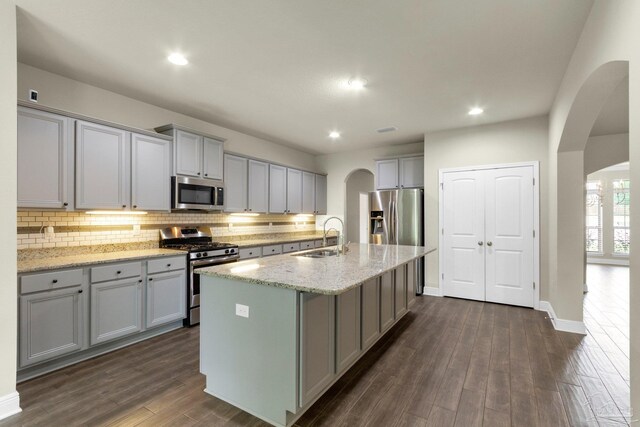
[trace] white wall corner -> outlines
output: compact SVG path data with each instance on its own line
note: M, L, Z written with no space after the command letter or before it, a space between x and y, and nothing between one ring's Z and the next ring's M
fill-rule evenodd
M22 411L19 404L19 393L16 391L4 396L0 397L0 420L16 414Z
M440 288L439 287L435 287L425 286L424 289L424 295L432 296L441 297L443 296Z
M588 285L589 284L585 283L583 285L583 293L588 293L589 289L588 291Z
M546 311L550 318L555 329L559 331L563 331L577 334L586 335L586 328L584 322L580 321L576 321L557 318L554 310L550 302L546 301L540 301L539 308L540 311Z

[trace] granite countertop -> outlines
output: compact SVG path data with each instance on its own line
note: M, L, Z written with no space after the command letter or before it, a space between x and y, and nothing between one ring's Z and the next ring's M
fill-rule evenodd
M183 255L187 252L175 250L156 248L158 249L151 249L131 250L114 252L82 254L54 257L47 257L32 259L18 261L17 266L18 274L63 268L82 267L86 265L135 260L156 257L163 257L170 256Z
M232 238L222 238L214 237L214 240L221 242L225 242L237 244L239 248L244 248L269 245L318 240L322 240L322 233L313 233L315 234L292 236L273 237L257 239L239 239L231 237ZM336 237L336 233L329 233L326 238Z
M337 295L360 285L369 279L436 250L431 247L424 247L385 245L351 244L349 252L345 255L322 258L311 258L287 254L198 269L197 272L204 275L239 280L260 285L264 285L291 289L300 291L330 295Z

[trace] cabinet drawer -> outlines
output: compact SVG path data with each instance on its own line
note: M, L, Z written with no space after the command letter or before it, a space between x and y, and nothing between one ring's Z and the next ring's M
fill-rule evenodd
M333 246L337 245L338 239L337 237L330 237L332 238L327 238L327 246Z
M314 241L307 241L303 242L300 242L300 250L313 249L315 246Z
M271 246L266 246L262 247L262 254L263 256L267 256L281 254L282 252L282 245L269 245Z
M81 269L59 271L30 275L21 277L21 283L20 293L23 294L51 290L82 285L83 270Z
M132 277L140 276L142 271L141 262L133 262L129 263L115 264L91 268L91 282L93 283L127 278Z
M250 248L245 248L239 249L239 255L240 259L248 259L260 257L262 254L262 248L258 247L254 247Z
M319 248L323 246L323 241L321 240L315 240L314 243L315 248Z
M151 274L165 272L178 270L186 268L186 256L176 256L174 257L168 257L152 259L147 262L147 270L148 274Z
M296 242L297 243L291 243L283 244L283 253L288 253L298 251L300 250L300 244Z

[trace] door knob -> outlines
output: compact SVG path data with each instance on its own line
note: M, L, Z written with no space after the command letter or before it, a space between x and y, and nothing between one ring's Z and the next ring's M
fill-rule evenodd
M482 241L478 241L478 245L481 246L483 246L483 242Z
M487 246L492 246L492 242L490 241L488 241L487 244Z

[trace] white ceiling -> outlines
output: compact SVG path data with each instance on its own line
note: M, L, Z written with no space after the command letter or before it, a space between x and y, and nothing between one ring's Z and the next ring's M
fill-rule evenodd
M421 141L425 132L496 122L548 113L593 0L486 0L464 1L438 0L296 0L181 0L18 0L18 58L21 62L192 116L315 153L325 153L392 144ZM351 77L364 77L369 83L362 92L346 91L341 84ZM191 63L181 69L167 62L165 57L173 50L183 51ZM479 117L467 116L468 108L481 105L486 113ZM332 130L341 130L343 137L334 143L326 135ZM396 133L376 134L375 128L398 126Z
M592 128L590 136L599 136L625 133L629 133L629 80L627 76L620 84L607 100L595 122Z

